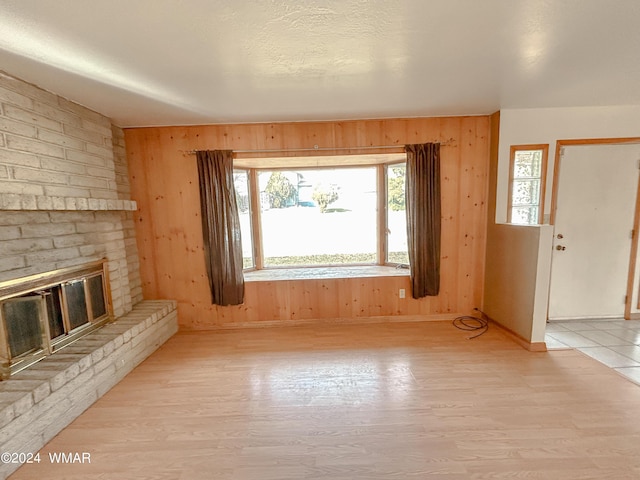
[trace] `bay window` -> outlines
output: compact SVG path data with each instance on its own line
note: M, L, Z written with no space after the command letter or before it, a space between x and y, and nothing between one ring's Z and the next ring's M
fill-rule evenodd
M271 159L244 161L233 170L242 232L244 269L353 265L387 265L408 264L404 187L405 173L404 154L344 156L332 163L332 157L315 157L295 160L287 159L288 166L282 167Z

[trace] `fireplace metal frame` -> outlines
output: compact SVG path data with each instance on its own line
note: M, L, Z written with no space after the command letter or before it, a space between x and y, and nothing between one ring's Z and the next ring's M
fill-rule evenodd
M8 281L0 282L0 379L5 379L50 355L114 319L106 258L102 260L79 266L65 268ZM35 349L13 357L8 339L7 324L4 314L4 303L16 301L33 301L38 303L39 324L42 341L41 345ZM88 322L74 328L70 323L69 308L66 286L82 282ZM64 333L51 339L46 298L56 286L60 289L60 303ZM104 298L105 313L95 318L87 280L102 275L102 294Z

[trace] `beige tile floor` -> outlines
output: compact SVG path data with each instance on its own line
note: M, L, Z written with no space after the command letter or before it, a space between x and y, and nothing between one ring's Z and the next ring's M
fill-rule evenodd
M640 321L619 319L594 319L592 320L579 320L555 321L547 323L545 340L548 349L560 349L573 348L601 362L636 383L640 385Z

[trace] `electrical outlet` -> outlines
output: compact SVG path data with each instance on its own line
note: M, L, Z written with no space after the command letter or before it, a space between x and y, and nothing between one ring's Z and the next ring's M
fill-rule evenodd
M403 299L404 297L405 299L405 289L399 289L399 298Z

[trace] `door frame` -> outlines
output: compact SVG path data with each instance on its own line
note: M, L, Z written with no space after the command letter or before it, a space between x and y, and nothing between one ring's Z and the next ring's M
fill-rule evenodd
M574 139L566 140L557 140L553 168L553 174L552 193L550 213L550 224L555 226L556 213L558 206L557 202L562 153L562 149L568 146L611 145L640 144L640 137L627 137L623 138ZM640 313L631 313L632 305L636 265L638 254L638 242L640 223L640 173L636 193L636 197L633 228L633 233L628 273L626 298L624 312L624 319L640 319ZM640 294L637 307L640 310ZM550 274L553 275L553 267ZM640 288L639 284L636 288Z

